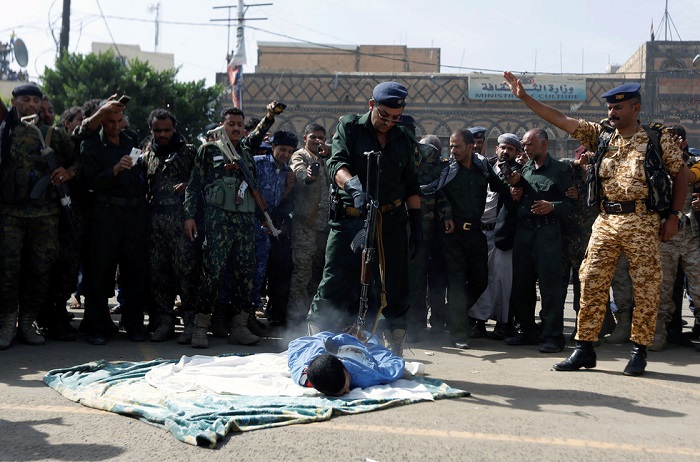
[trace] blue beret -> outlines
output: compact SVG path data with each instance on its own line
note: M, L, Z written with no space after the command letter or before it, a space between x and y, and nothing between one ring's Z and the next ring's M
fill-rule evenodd
M378 103L393 109L403 108L406 104L405 99L408 93L406 87L396 82L390 82L384 82L377 85L374 89L372 95L373 100Z
M12 93L13 97L25 96L35 96L39 98L43 98L43 94L37 85L33 84L23 84L13 88Z
M641 85L638 83L627 83L614 88L604 93L601 97L605 98L607 103L612 103L621 102L640 96L640 91Z
M475 126L468 129L471 132L474 139L484 139L485 137L486 128L481 126Z
M694 156L700 156L700 150L696 148L688 148L689 153Z
M294 134L290 132L281 130L274 133L269 142L273 145L280 146L278 145L290 146L296 148L298 144L298 137Z
M519 138L515 135L511 133L505 133L500 135L497 140L499 145L503 143L512 145L518 150L522 150L522 146Z

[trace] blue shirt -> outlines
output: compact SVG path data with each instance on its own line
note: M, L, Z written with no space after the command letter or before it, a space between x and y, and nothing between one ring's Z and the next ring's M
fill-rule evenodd
M279 169L271 153L263 155L257 155L253 157L257 176L257 185L260 193L270 211L274 210L279 204L287 184L287 174L289 167L284 163Z
M403 358L395 355L388 349L378 343L376 335L365 344L352 335L346 334L335 334L326 331L310 336L298 338L290 342L288 350L288 363L292 379L300 385L306 386L306 369L313 359L322 354L332 354L340 359L351 377L350 388L365 388L375 385L390 383L402 377L405 364Z

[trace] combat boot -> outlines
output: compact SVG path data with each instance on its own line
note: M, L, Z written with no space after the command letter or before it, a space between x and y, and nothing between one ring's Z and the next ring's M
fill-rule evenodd
M631 312L626 311L624 312L619 312L616 318L616 326L611 334L604 338L607 343L624 343L629 341L631 332Z
M597 364L597 357L592 342L586 341L577 341L575 349L571 356L565 360L554 365L552 369L556 371L573 371L578 370L583 367L587 369L595 368Z
M624 375L631 376L641 376L645 372L645 368L647 364L646 357L647 359L647 347L634 342L634 346L631 352L630 360L629 361L623 372Z
M237 344L249 346L257 344L260 340L260 337L252 333L248 327L249 314L245 312L242 312L233 316L231 323L228 341L229 344Z
M39 334L35 324L36 314L23 312L20 311L18 322L18 327L17 338L24 343L35 346L45 345L45 340L43 336Z
M151 335L150 340L154 342L162 342L170 339L174 337L175 330L174 329L174 314L160 314L159 317L158 324L155 330Z
M267 337L270 335L270 331L267 328L261 321L257 319L255 313L249 313L247 319L247 327L250 332L255 335L259 337Z
M194 319L194 327L192 335L191 344L192 348L208 348L208 337L207 337L211 319L211 314L197 313Z
M183 318L184 329L182 333L177 340L178 344L191 344L193 335L194 327L195 311L184 311L182 316Z
M15 330L17 322L17 311L8 312L0 313L0 350L8 349L10 345L15 334Z
M385 329L384 332L385 342L385 346L391 350L394 355L398 356L403 357L403 345L406 335L406 329L395 329L392 331Z

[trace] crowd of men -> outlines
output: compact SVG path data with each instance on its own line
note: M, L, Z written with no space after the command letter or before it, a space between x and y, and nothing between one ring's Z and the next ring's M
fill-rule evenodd
M537 345L542 353L560 353L565 345L563 312L568 283L573 283L577 319L574 354L554 366L555 371L596 367L595 344L600 340L634 343L626 375L641 375L646 367L646 349L660 351L670 342L693 344L681 334L680 305L684 286L692 300L700 300L700 231L695 215L700 206L693 184L700 178L682 127L645 126L639 122L641 96L638 84L625 84L604 94L609 118L599 124L573 119L527 95L519 80L506 71L504 78L514 95L544 120L582 142L572 159L557 160L548 151L548 133L544 127L532 127L521 138L511 133L499 134L495 153L484 150L487 127L462 128L451 133L447 157L438 136L416 138L414 120L403 112L410 92L398 82L382 82L374 88L365 113L341 116L330 144L323 126L313 123L305 127L301 149L296 133L271 130L284 105L271 101L263 118L246 120L242 110L228 107L206 133L208 139L198 150L179 133L176 114L157 107L148 115L149 136L142 140L128 128L127 100L111 97L67 109L54 126L53 105L35 84L15 87L10 110L1 106L0 161L0 349L7 349L13 340L40 346L48 338L70 341L78 338L66 305L79 284L84 298L84 316L78 329L90 344L103 345L122 328L131 342L174 340L179 317L184 326L177 342L207 349L209 335L227 338L230 344L253 345L275 328L285 328L295 336L323 331L341 332L368 326L400 357L404 341L418 341L427 328L449 332L450 346L466 350L472 338L487 337L513 345ZM107 301L114 295L117 272L122 314L116 325ZM700 338L700 311L689 337Z

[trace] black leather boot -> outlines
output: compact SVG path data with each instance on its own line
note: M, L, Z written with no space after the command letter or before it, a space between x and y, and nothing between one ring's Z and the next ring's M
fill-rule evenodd
M646 358L647 356L647 346L635 343L631 353L630 359L628 363L623 372L624 375L631 376L641 376L645 372L645 368L647 364Z
M592 342L584 341L577 341L575 349L569 358L553 366L553 370L560 371L574 371L583 367L588 369L597 367L596 366L597 357Z

